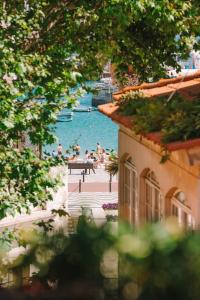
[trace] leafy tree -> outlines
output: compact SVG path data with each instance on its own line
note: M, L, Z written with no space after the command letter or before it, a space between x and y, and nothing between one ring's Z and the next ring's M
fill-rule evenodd
M172 1L140 0L136 1L126 0L107 0L103 1L73 0L3 0L0 4L0 132L1 173L0 175L1 211L0 219L10 213L13 207L13 212L29 209L30 201L33 206L42 204L50 198L48 187L57 184L47 177L49 168L54 162L50 160L44 162L35 157L31 150L17 151L17 145L24 134L28 136L33 145L52 143L55 139L49 125L56 122L57 115L62 108L71 105L75 100L75 96L71 94L72 88L84 85L87 80L97 79L108 59L112 60L120 74L127 70L128 65L133 65L133 69L141 79L155 78L164 75L165 66L177 67L176 59L177 55L183 58L187 56L190 50L198 47L197 37L199 33L198 19L199 13L198 1L192 0L185 1L181 0ZM41 101L40 96L46 97Z
M157 223L136 230L127 224L119 224L119 230L114 230L111 221L101 227L97 227L83 219L75 235L66 236L60 232L50 235L45 232L21 232L21 245L27 246L26 253L17 258L12 267L26 266L32 264L37 267L36 279L46 288L46 297L41 295L41 299L99 299L129 299L147 300L159 299L198 300L200 296L200 251L199 247L200 237L199 232L185 232L178 227L174 220L169 220L164 224ZM119 289L116 285L114 293L110 279L111 273L111 267L119 261ZM54 289L49 288L54 282ZM40 294L35 297L40 300ZM32 287L34 292L34 280ZM5 266L5 256L3 262Z
M111 176L115 176L118 173L119 169L119 159L116 153L115 152L111 152L110 155L109 160L111 161L106 165L105 169Z

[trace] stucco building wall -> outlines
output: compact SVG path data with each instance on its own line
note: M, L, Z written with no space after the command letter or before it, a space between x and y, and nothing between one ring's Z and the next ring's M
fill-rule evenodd
M186 199L184 204L191 209L191 214L194 219L195 227L199 226L200 222L200 185L199 166L189 166L187 154L183 151L177 151L172 153L169 160L161 164L160 161L162 157L162 148L154 143L149 141L145 138L138 137L131 130L124 127L125 126L120 126L119 135L119 150L120 164L119 187L119 200L122 204L124 195L124 182L123 167L124 163L127 159L131 160L135 168L137 175L137 179L136 183L137 187L136 200L137 210L138 210L136 223L141 224L143 218L142 207L142 203L144 195L143 180L143 176L147 170L153 171L158 182L163 204L163 219L170 215L170 204L171 198L176 191L180 191L184 192Z

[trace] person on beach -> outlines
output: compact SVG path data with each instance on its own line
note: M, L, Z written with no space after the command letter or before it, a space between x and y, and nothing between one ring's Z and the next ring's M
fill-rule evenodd
M76 154L73 154L73 156L69 158L69 161L76 161L77 159L77 158Z
M88 161L87 160L89 159L90 155L88 150L86 150L85 153L84 160Z
M65 153L63 156L64 160L67 161L69 160L69 153L67 149Z
M91 152L89 156L90 159L94 161L96 160L96 157L95 157L93 152Z
M99 156L101 154L102 150L102 149L99 143L97 141L97 147L96 152Z
M105 149L102 149L102 154L101 152L100 160L101 164L104 164L106 159L106 153Z
M79 156L80 154L80 152L81 148L79 144L77 144L74 149L76 153L76 156Z
M57 152L58 156L62 156L62 154L63 148L61 144L59 144L57 148Z
M98 159L94 154L92 151L89 156L87 161L93 163L94 168L98 168L99 164L99 160Z

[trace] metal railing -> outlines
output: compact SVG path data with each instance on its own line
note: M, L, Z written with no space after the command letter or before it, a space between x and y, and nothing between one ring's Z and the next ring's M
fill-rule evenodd
M82 171L81 176L82 174L82 179L83 180L79 179L78 186L78 192L81 193L82 191L82 184L86 183L85 182L85 175L86 175L85 171ZM109 191L111 194L112 190L112 176L110 173L110 177L108 183Z

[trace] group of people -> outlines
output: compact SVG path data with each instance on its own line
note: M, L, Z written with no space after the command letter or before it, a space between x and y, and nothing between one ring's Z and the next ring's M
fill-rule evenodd
M88 150L85 151L85 155L84 160L88 161L88 160L92 161L91 160L97 163L97 164L99 163L104 164L107 156L105 149L102 148L98 142L97 145L96 152L94 152L96 153L92 152L90 154Z
M107 156L107 154L104 148L102 148L99 142L96 145L96 149L95 153L94 151L88 152L90 151L86 150L83 158L82 159L80 158L81 148L79 144L76 144L73 148L73 152L72 156L69 156L69 152L68 150L64 151L63 148L62 144L59 144L57 148L57 153L54 149L52 152L52 157L64 158L65 160L70 161L77 161L82 160L86 162L94 162L97 167L102 164L106 164L105 163Z
M57 153L54 149L52 152L52 157L65 158L63 159L70 160L74 160L80 156L80 152L81 148L80 145L76 144L73 148L73 152L74 150L75 154L72 154L74 155L70 157L69 154L69 150L64 151L63 148L62 144L59 144L57 148Z

